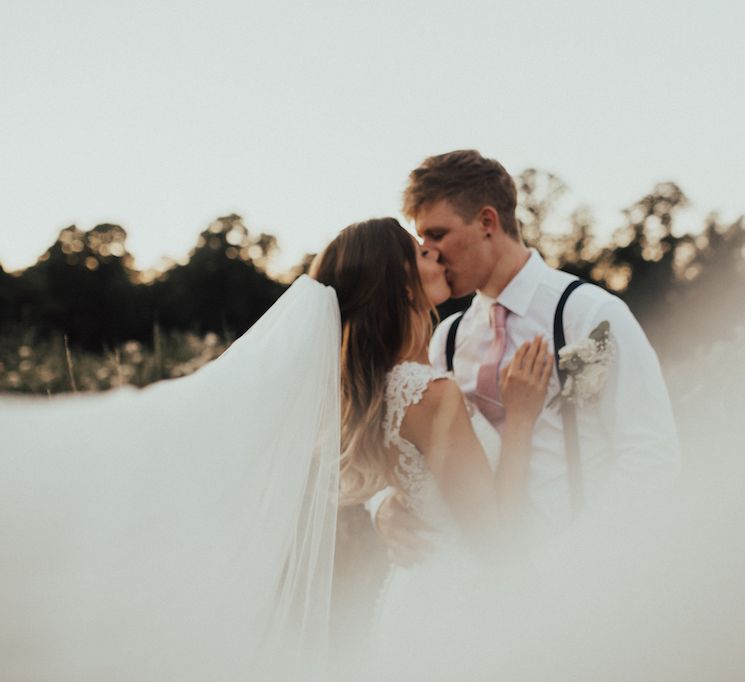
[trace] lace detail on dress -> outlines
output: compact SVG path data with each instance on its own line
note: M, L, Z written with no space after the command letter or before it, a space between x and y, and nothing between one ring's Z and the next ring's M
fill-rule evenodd
M400 429L408 407L419 402L432 380L443 378L451 378L451 374L420 363L406 362L397 365L388 373L385 398L385 414L383 424L383 440L385 447L395 447L399 453L398 465L395 472L412 508L417 509L421 500L421 494L430 472L421 453L412 443L401 437Z

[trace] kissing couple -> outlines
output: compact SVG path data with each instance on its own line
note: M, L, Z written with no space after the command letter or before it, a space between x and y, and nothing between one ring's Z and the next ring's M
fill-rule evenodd
M8 650L6 679L104 679L112 669L123 679L269 679L322 664L328 621L338 505L364 502L393 562L374 612L376 648L406 647L405 633L419 630L514 551L567 527L574 519L656 490L678 471L679 451L671 407L656 355L627 305L610 293L549 266L520 239L515 182L500 163L470 149L430 157L410 174L402 212L414 222L419 242L393 218L367 220L344 228L274 306L219 358L188 377L161 382L140 391L124 387L99 396L1 400L0 422L6 443L0 492L9 520L0 542L0 654ZM432 327L436 305L474 293L470 307Z

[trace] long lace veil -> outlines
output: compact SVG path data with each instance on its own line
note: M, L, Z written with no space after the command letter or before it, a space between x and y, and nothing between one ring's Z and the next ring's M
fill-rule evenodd
M188 377L160 382L144 389L122 388L103 394L47 398L0 398L0 680L21 680L88 681L243 680L266 679L298 651L322 658L327 630L337 506L339 451L339 311L334 291L304 276L243 336L219 358Z

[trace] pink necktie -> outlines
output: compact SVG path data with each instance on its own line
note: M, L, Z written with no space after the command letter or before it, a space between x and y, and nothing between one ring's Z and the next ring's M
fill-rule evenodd
M477 379L476 391L471 397L473 401L488 420L496 427L500 426L505 416L505 409L501 402L499 386L499 374L500 364L504 355L506 344L506 324L507 309L500 304L496 303L490 307L490 320L493 338L485 356L485 361L479 368Z

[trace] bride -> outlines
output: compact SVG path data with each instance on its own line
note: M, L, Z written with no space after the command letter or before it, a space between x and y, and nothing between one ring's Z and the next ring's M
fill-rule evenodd
M337 292L342 320L341 375L342 434L341 447L341 504L362 502L389 484L431 531L430 552L426 560L408 567L391 568L376 606L374 633L376 660L390 660L409 651L412 636L440 613L466 601L463 593L483 571L488 574L518 544L527 508L527 480L532 427L544 403L552 362L545 340L538 337L518 350L515 359L501 371L501 397L507 413L501 437L482 414L466 400L451 375L430 367L427 353L433 308L450 297L450 289L436 253L425 250L392 218L361 222L345 229L314 262L311 275Z
M139 680L272 679L324 666L337 504L363 500L389 483L430 527L438 549L421 566L391 572L377 612L378 643L395 631L403 612L415 617L434 607L433 590L457 575L459 585L516 541L525 503L525 481L532 424L543 402L552 361L540 337L523 347L499 378L507 417L501 438L467 402L452 379L427 365L426 350L434 306L450 296L443 269L393 218L362 222L346 228L315 261L310 277L301 277L265 316L221 357L187 378L158 383L140 391L129 387L102 395L0 399L0 431L3 435L0 517L0 674L2 680Z

